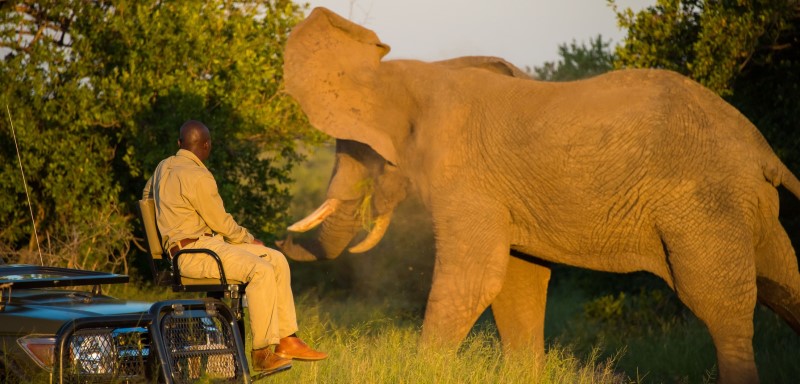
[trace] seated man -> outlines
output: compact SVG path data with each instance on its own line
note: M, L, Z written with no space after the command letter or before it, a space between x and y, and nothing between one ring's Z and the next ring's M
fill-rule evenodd
M180 128L179 151L159 164L144 189L144 198L154 198L158 229L171 256L182 248L208 248L220 256L227 278L248 282L246 293L248 298L250 323L253 336L251 357L254 368L259 371L273 371L291 365L291 359L308 360L322 360L328 355L312 349L295 335L297 329L295 309L290 284L290 270L285 257L281 252L266 247L243 227L237 224L230 214L225 211L214 177L203 163L210 155L211 142L209 129L202 122L190 120ZM205 255L184 255L178 260L182 276L196 278L220 278L215 260Z

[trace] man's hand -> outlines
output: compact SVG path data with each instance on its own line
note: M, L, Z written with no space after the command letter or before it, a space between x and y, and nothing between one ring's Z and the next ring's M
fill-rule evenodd
M260 245L263 246L264 244L261 240L257 239L254 238L252 244Z

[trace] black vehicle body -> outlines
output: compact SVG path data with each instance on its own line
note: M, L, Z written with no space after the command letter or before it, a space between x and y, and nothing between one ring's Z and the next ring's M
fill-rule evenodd
M97 383L179 383L207 379L228 382L250 382L243 339L231 310L218 299L169 300L152 303L118 299L102 294L101 285L128 282L128 276L63 268L2 264L0 271L0 382Z

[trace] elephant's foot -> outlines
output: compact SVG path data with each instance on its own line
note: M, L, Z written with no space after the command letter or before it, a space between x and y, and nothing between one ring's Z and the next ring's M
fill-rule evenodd
M723 353L718 352L719 372L718 384L755 384L759 383L759 379L757 369L751 353L748 357L740 351L731 351L727 353L723 351Z

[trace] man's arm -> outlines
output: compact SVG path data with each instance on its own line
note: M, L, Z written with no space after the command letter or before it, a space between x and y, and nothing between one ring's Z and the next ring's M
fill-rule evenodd
M247 229L239 225L230 214L225 211L223 202L218 192L217 185L211 173L197 174L193 190L184 192L184 194L209 227L215 232L223 236L229 243L252 243L254 238Z
M153 198L152 190L152 186L153 178L152 175L148 180L144 188L142 198L143 200Z

